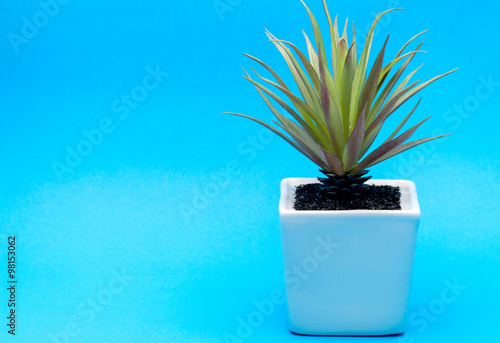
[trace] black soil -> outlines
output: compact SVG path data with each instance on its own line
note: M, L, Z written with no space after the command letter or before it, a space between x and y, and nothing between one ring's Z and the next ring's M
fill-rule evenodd
M400 199L401 195L399 187L385 186L377 186L371 185L362 197L342 199L332 199L322 191L320 184L305 184L297 187L295 197L294 210L354 210L358 209L381 210L401 210Z

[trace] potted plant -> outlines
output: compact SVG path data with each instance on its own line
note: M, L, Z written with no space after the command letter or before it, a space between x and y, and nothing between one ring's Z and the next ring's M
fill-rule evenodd
M246 55L262 66L274 77L273 81L256 74L263 82L257 82L246 72L244 78L253 84L275 116L277 128L258 119L237 113L228 113L247 118L267 127L320 167L322 178L287 178L281 182L281 197L279 205L287 300L290 328L294 333L316 335L385 335L403 333L405 326L405 318L410 287L417 230L420 213L414 182L402 180L369 180L368 168L418 145L444 136L425 138L407 142L413 134L428 118L399 134L418 106L420 100L386 139L376 147L372 146L388 118L407 101L432 82L452 72L445 73L422 83L410 81L418 68L403 78L404 72L422 44L409 52L405 52L410 43L426 31L411 38L390 62L384 64L384 55L389 36L369 69L368 64L375 26L382 17L396 8L377 15L368 33L359 60L354 25L350 46L347 37L348 20L340 37L336 17L333 23L325 1L322 0L330 29L331 57L327 57L327 51L317 20L305 4L313 28L315 45L304 32L308 57L292 43L278 39L266 30L267 36L283 56L291 72L299 94L294 94L279 75L269 66L253 56ZM274 104L281 106L290 116L284 116ZM283 98L263 84L269 85L283 94Z

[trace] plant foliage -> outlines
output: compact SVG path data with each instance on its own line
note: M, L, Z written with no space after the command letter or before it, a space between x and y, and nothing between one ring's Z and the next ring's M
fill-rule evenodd
M278 39L266 30L266 34L284 58L300 94L294 94L277 73L269 66L255 57L245 54L263 67L273 76L274 80L267 79L254 71L259 80L254 79L245 70L244 78L253 84L275 116L277 128L255 118L239 113L226 112L250 119L273 131L324 170L340 178L359 173L368 168L418 145L447 135L419 139L407 142L417 129L428 117L399 135L403 127L417 108L419 101L384 142L368 153L386 121L396 110L428 85L453 71L435 77L422 83L410 80L420 67L403 77L405 70L416 54L421 52L422 42L413 51L405 52L410 43L426 31L420 33L411 38L388 63L383 63L388 37L370 69L368 63L375 28L380 19L387 13L401 9L390 9L376 16L366 37L365 43L359 58L354 23L352 27L352 41L349 46L347 35L348 19L340 36L336 17L333 22L325 0L322 1L328 22L331 46L331 56L327 56L324 37L320 30L317 20L303 1L312 23L315 44L304 34L307 46L307 54L290 42ZM276 108L276 104L283 108L290 116L285 116Z

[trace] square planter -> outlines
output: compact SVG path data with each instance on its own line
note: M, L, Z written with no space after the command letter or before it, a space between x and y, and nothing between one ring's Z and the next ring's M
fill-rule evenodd
M290 330L298 334L317 335L389 335L405 332L406 313L411 281L417 231L420 215L415 185L412 181L396 180L370 180L369 184L397 186L401 189L401 210L297 211L293 209L295 190L298 185L319 182L312 178L287 178L282 181L279 207L287 300Z

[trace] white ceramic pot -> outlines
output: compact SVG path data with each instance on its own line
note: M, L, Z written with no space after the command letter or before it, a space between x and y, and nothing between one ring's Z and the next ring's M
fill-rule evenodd
M287 300L290 330L298 334L317 335L386 335L402 333L405 328L406 316L420 211L414 182L401 180L371 180L367 184L398 186L401 190L401 210L297 211L293 209L295 190L298 185L319 182L315 178L287 178L281 182L281 196L279 205Z

